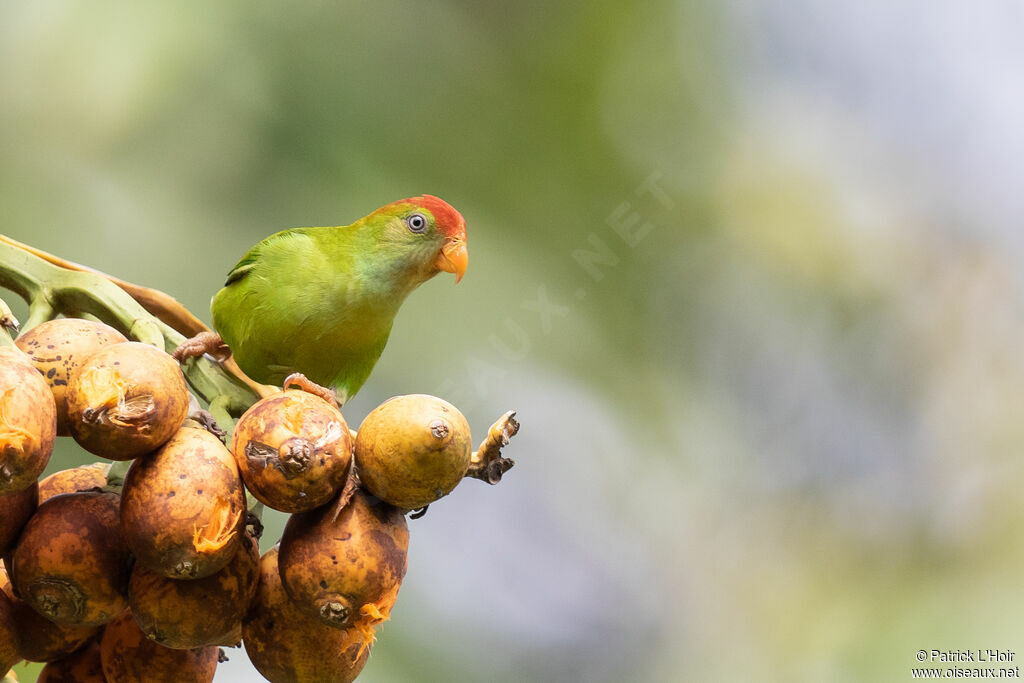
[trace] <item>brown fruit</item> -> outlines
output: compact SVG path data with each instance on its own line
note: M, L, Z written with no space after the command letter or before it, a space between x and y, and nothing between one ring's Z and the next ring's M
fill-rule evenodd
M310 510L326 503L340 490L346 479L352 452L352 441L346 421L340 412L321 398L303 391L289 390L264 398L249 408L237 423L233 435L231 449L247 487L257 499L273 509L291 513Z
M189 395L179 364L162 350L139 342L126 342L105 347L93 354L71 374L66 394L69 426L73 436L85 449L97 455L114 460L129 460L153 451L170 438L184 422L188 412Z
M29 360L44 377L54 396L57 412L57 435L69 436L65 395L70 374L91 355L105 346L128 341L120 332L102 323L82 319L60 318L41 323L19 336L15 343L27 355Z
M58 495L42 504L26 525L15 547L10 566L11 579L18 595L41 614L59 624L72 626L99 626L116 617L127 605L127 582L130 557L120 531L118 511L119 495L109 492L91 491Z
M19 642L19 634L15 614L15 602L0 590L0 672L6 672L21 658L18 654Z
M365 639L363 633L355 629L343 630L329 627L298 610L283 589L278 564L278 547L268 550L261 561L259 586L250 611L243 623L243 643L251 662L262 675L274 683L347 683L354 680L366 664L373 638Z
M340 512L336 510L337 501L312 511L292 516L287 523L280 542L280 572L285 589L300 610L335 628L342 628L376 618L380 602L385 599L393 600L406 570L409 535L405 517L400 510L358 490Z
M110 465L103 463L95 463L57 472L46 477L39 482L38 498L40 503L59 494L90 490L94 488L103 488L107 482L107 475Z
M12 347L0 348L0 494L21 491L31 486L45 468L51 455L56 433L56 409L53 397L44 379L20 351Z
M53 623L36 612L32 607L20 600L13 600L16 625L20 638L18 654L21 658L31 662L48 662L60 659L79 649L99 632L99 627L64 626Z
M239 551L225 568L205 578L187 581L169 579L150 570L140 563L133 570L129 584L129 603L137 624L147 636L164 646L177 649L186 649L212 645L238 645L241 622L254 595L258 581L259 555L257 543L252 536L246 535Z
M71 654L59 660L47 664L40 673L36 683L108 683L102 668L99 642L95 640L86 646Z
M22 491L4 494L0 494L0 556L5 556L13 546L18 536L37 506L37 485L34 483Z
M101 658L103 670L107 680L119 683L178 683L182 681L196 683L212 681L218 664L219 649L215 646L186 650L171 649L149 640L139 628L128 610L105 627L101 642Z
M355 456L362 484L377 497L403 509L416 509L424 507L451 492L465 475L469 467L472 448L470 428L465 418L456 407L439 398L427 395L407 395L393 398L380 405L367 416L358 430L355 447Z
M139 562L163 576L178 579L194 579L208 576L224 568L238 552L244 530L246 505L244 489L233 457L219 440L204 429L184 426L162 447L150 456L133 462L126 476L121 501L121 522L126 541Z

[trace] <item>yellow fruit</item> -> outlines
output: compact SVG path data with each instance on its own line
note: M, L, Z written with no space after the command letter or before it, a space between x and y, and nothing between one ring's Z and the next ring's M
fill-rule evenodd
M19 634L18 657L33 662L48 662L60 659L79 649L98 633L99 627L64 626L53 623L39 614L27 604L19 600L13 600L16 627Z
M37 507L37 485L33 484L22 491L4 494L0 493L0 556L4 556L13 546L23 528Z
M126 342L105 347L93 354L71 374L65 397L68 411L68 423L75 440L91 453L114 460L129 460L153 451L170 438L183 423L188 412L189 394L179 365L171 356L154 347L136 342Z
M56 409L52 393L41 375L15 347L0 348L0 494L21 491L32 485L45 468L51 455L56 433Z
M240 639L240 626L257 586L260 561L257 543L252 536L246 535L239 551L225 568L205 578L185 581L167 578L150 570L140 563L134 567L129 584L129 605L137 623L146 635L163 646L178 649L187 649L211 645L237 645Z
M127 605L127 583L130 557L120 531L118 515L119 495L109 492L92 491L57 495L41 505L26 525L14 549L9 566L12 582L19 596L47 619L66 626L99 626L116 617Z
M110 464L94 463L70 469L57 472L46 477L39 482L38 497L40 503L56 495L64 493L70 493L104 487L107 482L107 474Z
M366 664L372 639L367 640L362 632L354 629L345 630L332 628L301 612L292 602L283 588L278 565L278 547L268 551L261 560L259 585L249 613L243 623L243 641L246 652L255 668L266 678L274 683L349 683L355 679Z
M45 378L54 396L57 410L57 435L70 435L67 422L67 411L64 398L71 373L91 355L105 346L128 341L120 332L100 322L70 318L60 318L40 323L17 338L16 344Z
M232 455L218 439L202 428L183 427L154 454L133 462L125 478L121 501L121 525L126 540L137 560L159 574L174 579L194 579L208 576L224 568L239 550L244 529L246 506L244 489Z
M406 571L409 535L405 517L399 509L358 491L339 513L332 503L312 511L291 516L287 523L280 542L280 571L285 588L298 609L335 628L344 628L373 616L379 602L397 592Z
M84 627L60 626L44 618L22 601L14 597L13 588L4 564L0 563L0 600L7 599L12 611L17 648L17 659L23 659L34 662L45 662L57 660L78 649L97 633L99 627Z
M367 416L358 430L355 447L355 456L362 484L377 497L405 510L422 508L451 492L466 474L470 463L472 443L469 425L459 410L442 399L427 395L407 395L393 398L380 405Z
M217 667L219 651L216 646L187 650L170 649L148 639L140 629L129 611L125 611L121 616L106 626L101 641L101 659L103 671L107 680L119 683L200 683L212 681Z
M99 641L93 641L86 646L71 654L48 664L42 669L36 683L108 683L103 673Z
M289 390L264 398L252 406L237 422L232 439L232 451L246 485L255 497L269 507L286 512L295 513L313 509L328 502L345 483L352 454L352 441L346 421L338 410L319 397L303 391Z

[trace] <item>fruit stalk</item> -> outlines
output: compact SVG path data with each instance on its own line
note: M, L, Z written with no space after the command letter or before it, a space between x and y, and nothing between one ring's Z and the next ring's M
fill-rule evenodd
M91 315L120 331L130 338L172 352L186 336L150 312L117 283L96 271L70 269L44 260L36 252L0 235L0 285L14 291L29 304L30 314L24 330L59 314L71 316ZM193 391L209 404L217 400L232 415L239 415L260 397L241 376L206 358L195 358L183 365L183 371ZM4 303L0 308L0 317L14 318ZM6 334L0 334L0 344L4 343ZM179 310L187 310L177 304Z
M498 483L501 479L503 474L514 465L514 461L501 455L501 450L519 430L519 422L515 419L516 411L509 411L496 421L490 428L487 435L477 450L472 454L469 469L465 476L482 480L492 485Z

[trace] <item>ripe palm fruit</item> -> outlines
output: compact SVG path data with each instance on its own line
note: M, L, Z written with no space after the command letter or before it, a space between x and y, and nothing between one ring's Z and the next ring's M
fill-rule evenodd
M137 560L159 574L174 579L195 579L208 576L224 568L239 550L244 530L246 505L244 489L233 456L218 439L204 429L185 426L151 456L134 461L126 475L121 499L121 525L127 542Z
M104 487L107 482L107 475L110 465L103 463L94 463L53 473L40 481L38 491L39 504L61 493L70 493Z
M127 585L130 557L119 527L119 495L101 490L58 495L42 504L26 525L13 551L10 572L16 593L43 616L56 623L71 626L99 626L116 617L127 605Z
M390 604L382 610L382 602L392 603L406 571L409 535L405 517L400 510L358 490L346 506L338 512L335 502L309 512L293 515L287 523L280 542L280 572L285 589L300 610L335 628L354 626L372 635L374 625L387 618Z
M128 610L106 626L100 644L102 668L107 681L116 681L120 683L178 683L182 681L197 683L212 681L218 664L219 649L215 646L186 650L171 649L149 640L139 628Z
M61 318L40 323L17 338L16 344L45 378L53 394L57 410L57 435L70 436L67 419L67 410L64 398L69 378L73 370L83 363L88 357L105 346L128 341L120 332L103 323L81 319Z
M36 683L108 683L103 673L99 642L95 640L84 647L69 655L44 666L38 678Z
M393 398L380 405L367 416L360 427L356 437L355 456L362 484L374 495L400 508L408 510L422 508L451 492L466 474L470 463L472 444L470 429L466 419L456 407L439 398L427 395L407 395Z
M56 409L52 393L43 378L20 351L12 347L0 348L0 494L20 491L30 486L44 470L50 458L56 434Z
M12 605L15 630L18 635L18 658L35 662L54 661L78 649L98 632L98 627L82 627L60 626L44 618L22 601L14 597L12 585L4 563L0 561L0 594L7 598Z
M284 591L278 565L278 547L269 550L261 559L259 585L249 613L244 621L242 630L245 649L253 665L263 676L274 683L348 683L354 680L366 664L372 640L365 640L361 632L353 629L343 630L329 627L300 611Z
M21 658L18 654L19 634L15 617L15 602L0 590L0 671L6 672Z
M52 622L42 616L22 600L13 600L16 628L20 636L18 654L20 658L32 662L48 662L58 660L78 650L98 633L100 627L63 626Z
M179 364L160 349L138 342L126 342L105 347L93 354L71 374L65 397L68 411L68 423L75 440L91 453L114 460L129 460L153 451L170 438L183 423L188 412L189 395Z
M352 453L352 441L346 421L338 409L313 394L296 390L289 390L264 398L252 406L238 421L233 432L231 449L247 487L255 497L269 507L284 512L295 513L313 509L330 501L345 482Z
M259 576L259 555L257 543L251 535L246 535L239 551L225 568L205 578L187 581L169 579L150 570L140 563L134 567L129 584L129 604L137 624L148 637L166 647L178 649L187 649L211 645L235 645L239 643L241 622L255 593Z
M5 556L13 546L24 526L35 510L37 505L37 485L34 483L26 489L12 493L0 494L0 556Z

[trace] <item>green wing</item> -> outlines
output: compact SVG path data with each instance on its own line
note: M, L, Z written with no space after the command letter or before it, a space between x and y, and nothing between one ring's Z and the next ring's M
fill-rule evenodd
M272 248L275 243L281 240L286 240L298 234L305 234L309 228L293 228L276 233L268 237L250 249L230 271L224 284L225 287L242 280L254 267L259 260L264 249Z
M240 280L251 271L254 266L255 256L251 257L246 258L241 261L230 271L224 284L225 287L230 285Z

